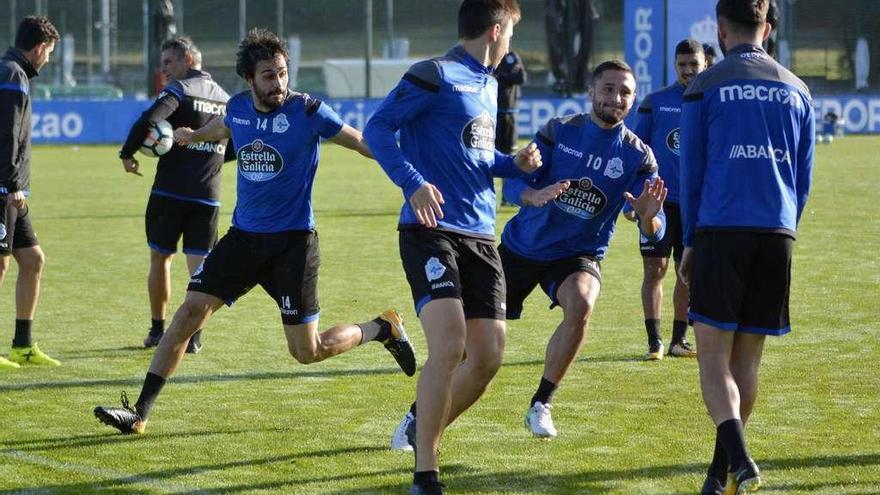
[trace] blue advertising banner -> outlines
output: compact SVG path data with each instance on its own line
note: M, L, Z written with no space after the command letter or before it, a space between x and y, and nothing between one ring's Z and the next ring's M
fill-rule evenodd
M626 0L624 6L624 32L625 60L634 69L637 87L637 99L636 106L648 94L664 86L664 70L665 4L665 0Z
M150 101L123 100L119 101L33 101L33 143L117 144L124 142L131 125L141 112L149 106ZM880 133L880 95L852 95L814 96L814 104L818 121L830 111L843 118L845 131L853 134ZM585 98L525 98L520 101L518 117L518 133L521 138L531 138L551 117L590 112L590 104ZM327 101L348 125L361 129L382 100L376 99L339 99Z
M709 43L716 47L717 60L723 58L717 46L717 26L715 14L715 6L718 0L676 0L672 2L668 2L666 50L667 57L665 85L672 84L677 78L674 65L674 49L679 42L685 39L692 38L702 43Z

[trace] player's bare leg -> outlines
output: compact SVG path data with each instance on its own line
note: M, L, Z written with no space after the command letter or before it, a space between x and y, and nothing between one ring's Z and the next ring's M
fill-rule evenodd
M452 381L451 403L446 423L447 427L483 395L502 364L505 336L505 321L490 319L470 319L466 321L467 333L465 347L465 358L454 371Z
M150 305L152 324L148 334L144 340L144 347L154 347L158 344L164 333L164 325L171 288L171 266L173 254L160 252L154 249L150 249L150 266L148 274L147 286Z
M669 354L673 356L682 357L696 357L696 351L686 338L688 317L687 313L689 304L689 299L688 288L680 278L677 261L675 265L676 278L673 295L673 335L670 343Z
M309 364L319 362L352 349L360 344L362 336L362 329L357 325L349 324L337 325L323 332L318 333L318 320L298 325L284 325L284 329L287 339L289 352L297 361L303 364ZM376 325L376 323L370 322L363 325Z
M643 281L641 289L641 295L648 339L648 352L645 359L652 360L662 359L664 350L663 343L659 328L662 312L663 290L662 283L668 268L669 259L662 257L643 257Z

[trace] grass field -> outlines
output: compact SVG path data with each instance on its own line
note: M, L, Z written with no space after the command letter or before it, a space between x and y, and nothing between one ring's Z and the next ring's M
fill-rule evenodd
M42 348L64 363L59 369L29 368L0 374L0 493L233 493L368 494L405 493L411 478L412 454L388 451L389 436L413 397L416 381L401 374L380 345L372 344L323 363L305 367L289 358L275 305L259 288L219 314L206 327L202 354L188 356L157 402L145 435L127 438L96 422L91 411L94 406L116 404L123 388L135 399L152 353L139 347L149 323L146 287L148 260L142 221L154 163L143 158L144 178L124 174L113 147L41 147L34 150L32 216L48 259L34 333ZM673 359L644 363L645 339L639 293L641 266L633 226L622 223L603 267L604 282L585 350L555 397L554 417L561 436L550 443L533 440L522 427L522 415L541 375L544 347L562 312L548 310L545 296L537 292L527 301L524 318L509 326L505 363L486 396L447 431L442 448L442 471L450 494L681 494L698 492L715 434L699 396L696 361ZM805 213L794 255L791 336L769 339L762 368L761 395L747 433L751 451L764 472L766 494L880 494L880 340L878 336L880 201L877 186L879 138L848 137L818 148L813 193ZM389 306L401 309L419 351L425 347L397 254L396 222L401 196L375 164L330 145L324 151L314 197L323 258L319 292L323 327L336 322L365 321ZM3 353L12 337L15 268L0 291ZM231 165L226 174L221 223L225 231L234 203L234 175ZM181 302L187 277L182 260L175 260L173 309ZM667 304L663 326L668 340L672 304ZM513 208L500 209L499 227L514 213Z

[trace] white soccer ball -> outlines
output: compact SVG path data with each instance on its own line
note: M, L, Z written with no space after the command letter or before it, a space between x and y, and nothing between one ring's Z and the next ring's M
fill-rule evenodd
M163 155L169 151L173 144L173 127L167 121L163 120L154 124L150 124L149 129L144 141L138 150L143 154L152 157L157 157Z

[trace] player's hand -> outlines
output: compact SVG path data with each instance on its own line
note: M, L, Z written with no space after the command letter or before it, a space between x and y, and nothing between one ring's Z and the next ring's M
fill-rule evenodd
M139 171L139 162L134 158L123 158L122 162L125 172L134 174L138 176L143 176Z
M627 192L624 193L624 197L631 207L634 213L645 222L651 222L658 214L666 198L668 191L665 187L664 181L659 177L652 181L646 179L644 185L642 192L638 198Z
M542 166L542 159L540 151L535 143L531 142L530 144L518 151L515 157L515 162L518 168L523 172L529 174L535 171Z
M8 195L8 199L11 203L15 207L20 210L24 209L26 205L26 198L23 191L16 191Z
M173 138L176 143L181 146L185 146L192 143L192 137L195 131L188 127L181 127L175 129L173 133Z
M440 205L445 204L441 192L433 184L425 183L410 197L409 202L420 224L429 228L433 228L437 226L438 220L443 218L443 213Z
M525 206L541 207L549 202L554 200L561 194L569 188L571 182L564 180L550 185L538 190L530 188L526 188L521 194L520 201Z
M680 262L679 261L678 272L679 278L685 286L689 286L689 281L692 263L693 249L692 247L685 247L683 251L682 258Z

